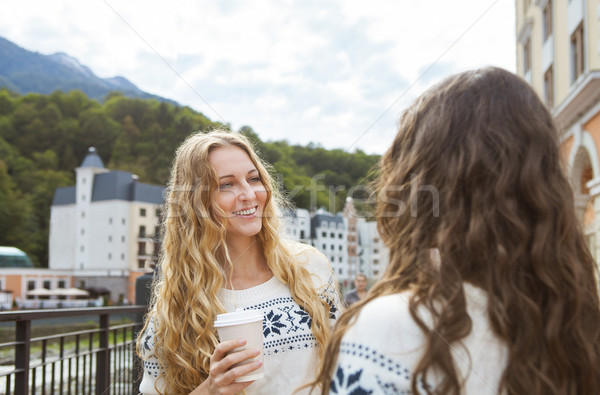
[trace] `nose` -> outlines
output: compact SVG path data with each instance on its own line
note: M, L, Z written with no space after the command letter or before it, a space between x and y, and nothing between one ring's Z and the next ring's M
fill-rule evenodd
M243 182L241 190L238 196L239 199L243 201L251 201L255 199L256 195L254 190L251 185L247 182Z

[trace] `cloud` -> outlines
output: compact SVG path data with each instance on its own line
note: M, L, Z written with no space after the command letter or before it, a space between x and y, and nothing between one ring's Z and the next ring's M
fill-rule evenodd
M371 0L368 5L358 0L304 1L264 0L259 8L252 2L229 0L214 2L139 0L120 2L113 0L87 3L58 0L51 2L40 0L4 0L3 5L8 11L0 14L0 35L28 49L44 53L65 52L75 57L101 77L123 75L144 90L173 99L214 119L230 123L234 129L248 124L264 139L286 139L293 143L319 143L328 148L361 148L368 152L382 152L392 140L399 114L420 92L446 75L469 68L492 64L514 70L514 3L506 1L457 0L453 1Z

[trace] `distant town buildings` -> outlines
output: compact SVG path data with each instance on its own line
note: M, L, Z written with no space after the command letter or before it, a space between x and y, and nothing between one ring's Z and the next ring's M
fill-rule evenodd
M321 209L311 214L308 210L302 209L287 213L284 223L286 233L293 239L314 246L328 258L342 288L347 289L351 287L354 277L359 273L365 274L369 279L377 280L382 275L387 263L388 253L377 232L375 221L368 221L357 214L351 198L347 198L346 207L343 213L333 214ZM310 233L306 232L310 226ZM302 237L308 233L309 237Z
M560 131L561 153L576 195L576 204L592 254L597 258L600 251L600 162L600 7L599 1L579 0L560 1L544 0L516 0L517 73L527 80L553 113Z

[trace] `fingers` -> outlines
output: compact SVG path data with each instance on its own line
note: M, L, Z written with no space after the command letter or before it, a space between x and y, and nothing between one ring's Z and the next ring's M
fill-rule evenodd
M261 352L256 349L248 349L238 350L246 344L245 339L236 339L238 340L226 341L218 344L211 357L210 364L209 380L215 393L224 394L233 394L241 391L250 385L254 381L235 383L236 379L246 374L256 370L262 366L262 362L258 361L251 361L251 359L257 357Z
M234 340L226 341L218 344L213 353L211 357L211 367L213 362L217 362L223 359L227 354L235 349L243 346L246 344L246 340L241 338Z

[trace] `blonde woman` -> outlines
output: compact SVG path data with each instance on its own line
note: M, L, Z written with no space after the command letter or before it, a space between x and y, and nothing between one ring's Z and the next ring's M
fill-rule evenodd
M365 299L351 306L338 320L318 380L325 394L415 394L600 395L600 309L596 265L588 250L575 214L573 193L561 165L556 127L548 111L528 83L510 72L496 68L487 68L454 75L428 90L404 112L396 138L381 160L378 200L378 229L391 254L384 277L374 285Z
M245 137L237 133L216 131L191 135L177 150L168 190L163 249L149 315L138 339L138 352L145 363L140 392L144 394L233 394L244 390L246 394L287 394L314 378L340 304L331 267L326 257L311 247L286 240L280 236L278 201L271 177ZM263 311L264 363L265 377L254 382L234 383L235 378L261 367L257 361L234 368L237 363L256 356L253 350L229 353L242 344L244 339L220 343L213 323L217 314L234 311L239 308Z

